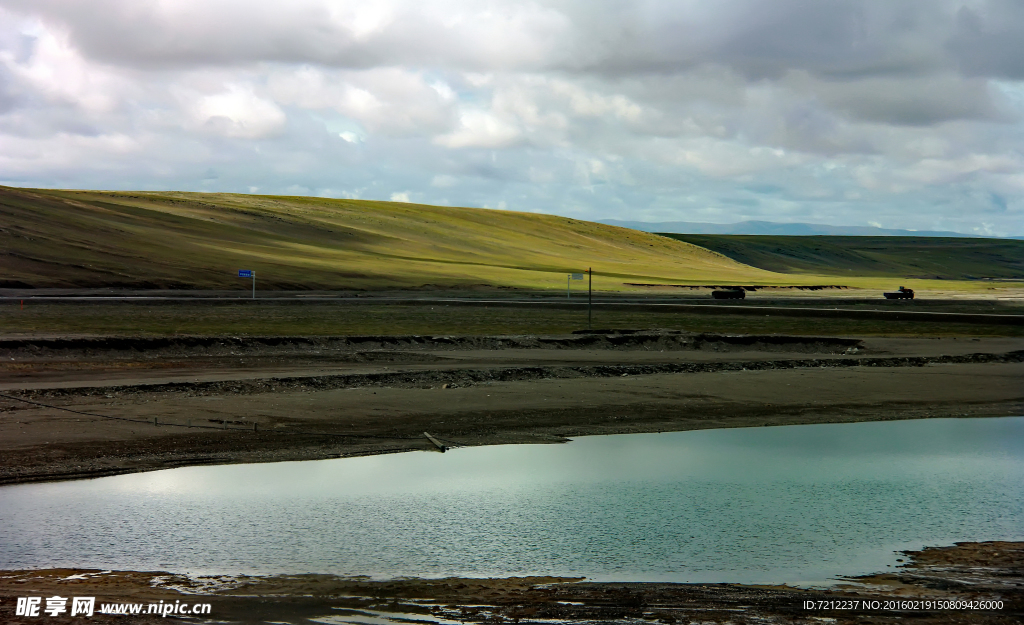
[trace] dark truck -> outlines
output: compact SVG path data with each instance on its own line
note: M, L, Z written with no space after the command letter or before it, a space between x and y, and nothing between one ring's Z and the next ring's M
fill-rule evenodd
M738 288L739 289L719 290L712 291L712 297L715 299L745 299L745 290Z
M898 290L894 292L884 292L883 294L886 299L914 299L914 292L912 289L908 289L902 286L900 286Z

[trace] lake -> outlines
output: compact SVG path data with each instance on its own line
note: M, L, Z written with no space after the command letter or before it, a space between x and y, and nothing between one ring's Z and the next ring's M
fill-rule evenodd
M769 583L819 583L837 576L876 572L896 564L897 550L964 541L1024 539L1024 417L810 425L587 437L561 445L510 445L303 462L193 467L78 481L0 487L0 569L66 567L229 574L322 573L392 577L567 575L609 580Z

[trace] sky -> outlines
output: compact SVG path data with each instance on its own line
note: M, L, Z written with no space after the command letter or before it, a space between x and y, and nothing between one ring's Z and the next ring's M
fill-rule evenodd
M1017 0L537 0L289 0L0 0L0 184L26 187L214 191L387 200L552 213L576 218L727 223L756 220L950 231L1002 236L1024 236L1024 3Z

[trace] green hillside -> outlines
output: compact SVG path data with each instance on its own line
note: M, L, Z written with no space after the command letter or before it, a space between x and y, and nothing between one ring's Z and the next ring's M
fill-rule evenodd
M565 288L566 273L594 267L598 288L622 288L625 282L792 283L792 278L750 267L688 243L617 227L542 214L384 202L313 198L165 192L105 192L0 188L0 287L87 287L243 289L248 285L236 276L238 268L256 269L260 289L299 289L461 287Z
M965 280L984 279L1024 279L1024 241L1004 239L876 236L795 236L666 234L665 237L694 244L720 253L738 262L773 272L838 276L868 276L922 279Z

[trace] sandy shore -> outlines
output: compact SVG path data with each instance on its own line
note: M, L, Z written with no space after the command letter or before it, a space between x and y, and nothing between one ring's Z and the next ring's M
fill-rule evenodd
M1024 621L1024 543L986 542L905 553L908 562L889 573L850 579L822 589L724 584L593 583L571 578L449 579L376 581L320 575L249 577L190 577L165 573L77 570L0 571L0 618L6 623L32 623L40 620L14 616L17 597L94 596L97 603L210 603L209 619L197 618L189 622L254 623L309 623L311 619L337 619L317 622L394 623L530 623L534 622L804 624L810 623L879 624L912 622L927 625L943 623L1010 624ZM166 618L147 615L129 617L94 614L89 623L168 623Z
M553 337L353 337L333 339L295 337L164 339L103 338L6 341L0 348L0 483L82 478L197 464L283 461L433 449L424 431L448 445L556 442L583 435L893 419L1024 415L1024 338L910 339L695 335L674 331Z

